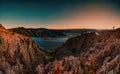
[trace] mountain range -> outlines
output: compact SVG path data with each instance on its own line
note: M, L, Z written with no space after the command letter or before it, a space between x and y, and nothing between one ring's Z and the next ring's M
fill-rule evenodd
M29 28L19 27L17 28L12 28L8 30L10 31L26 36L31 37L35 37L48 38L52 38L63 37L67 37L65 36L70 37L72 37L80 35L84 33L93 32L106 32L111 30L103 30L89 29L66 29L62 30L58 29L53 29L39 28Z
M109 32L103 33L94 33L96 32L83 34L80 36L79 36L71 38L62 45L61 47L57 48L54 54L54 61L50 63L45 66L45 70L51 74L120 74L120 28Z
M120 74L120 28L119 28L115 30L100 32L89 32L83 33L79 36L73 37L69 39L59 47L51 54L51 53L44 50L36 43L28 36L21 34L19 34L13 31L6 29L1 25L0 26L0 74ZM52 55L52 58L48 58L51 57Z

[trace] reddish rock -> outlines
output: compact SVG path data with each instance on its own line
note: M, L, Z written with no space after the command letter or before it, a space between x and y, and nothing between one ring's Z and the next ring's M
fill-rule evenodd
M45 55L43 51L41 51L41 48L33 41L28 37L25 37L21 35L11 32L10 32L7 30L1 25L0 26L0 69L4 74L6 71L6 74L34 74L34 68L37 66L36 63L39 57L41 60L41 62L38 62L42 64L46 61L44 61L45 59Z

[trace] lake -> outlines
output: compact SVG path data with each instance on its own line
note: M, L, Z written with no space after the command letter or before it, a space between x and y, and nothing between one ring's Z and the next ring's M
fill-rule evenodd
M33 40L41 46L39 47L43 47L42 48L50 50L54 50L61 45L67 40L68 40L68 37L57 38L47 39L40 38L36 37L31 37L32 39Z

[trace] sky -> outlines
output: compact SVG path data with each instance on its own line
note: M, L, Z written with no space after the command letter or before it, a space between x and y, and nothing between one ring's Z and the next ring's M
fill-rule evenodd
M112 29L113 26L117 27L116 28L120 27L120 5L118 0L0 0L0 23L7 28L20 27L34 28L38 28L43 27L41 28L58 29L79 29L83 28L96 29Z

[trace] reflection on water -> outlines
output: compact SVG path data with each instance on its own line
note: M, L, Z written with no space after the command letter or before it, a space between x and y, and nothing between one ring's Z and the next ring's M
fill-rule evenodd
M67 40L68 40L68 37L60 38L56 38L48 39L44 39L36 37L31 37L34 41L38 43L40 46L41 47L45 49L52 50L56 49L58 47Z

